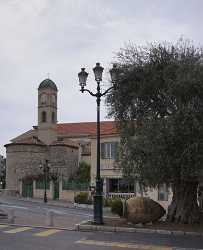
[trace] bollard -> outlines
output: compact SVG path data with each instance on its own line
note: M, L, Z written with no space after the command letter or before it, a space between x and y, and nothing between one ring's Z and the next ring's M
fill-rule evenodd
M53 226L54 225L53 220L54 213L53 212L48 210L46 213L45 222L46 226Z
M8 215L8 219L9 223L14 224L15 215L14 214L14 209L10 209Z

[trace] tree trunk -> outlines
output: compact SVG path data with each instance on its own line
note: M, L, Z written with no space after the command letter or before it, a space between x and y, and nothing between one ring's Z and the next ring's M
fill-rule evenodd
M169 207L168 208L167 221L171 222L189 224L200 223L200 210L197 203L197 193L198 183L196 182L182 182L177 184L177 183L173 185L172 190L173 188L173 196L172 201Z

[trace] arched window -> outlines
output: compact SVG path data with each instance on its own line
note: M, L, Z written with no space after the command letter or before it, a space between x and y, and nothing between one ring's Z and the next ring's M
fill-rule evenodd
M47 115L45 111L43 111L41 117L41 122L46 122L47 120Z
M52 123L55 123L55 112L52 112Z

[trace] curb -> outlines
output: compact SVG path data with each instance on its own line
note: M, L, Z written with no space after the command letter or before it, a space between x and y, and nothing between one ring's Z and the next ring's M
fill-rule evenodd
M70 231L91 231L110 232L115 232L134 233L153 233L169 235L181 236L179 235L186 236L199 236L203 237L203 233L190 232L169 230L157 229L138 228L122 227L112 226L92 225L85 224L92 221L88 220L84 220L86 221L82 221L82 223L78 224L75 225L75 228L68 228L53 226L42 226L34 225L36 226L25 224L10 223L0 222L1 225L15 226L24 227L28 227L46 229L54 229Z
M30 227L35 228L50 229L56 229L60 230L73 231L79 231L75 228L67 228L54 226L50 227L52 226L39 226L41 225L37 226L38 225L34 226L33 226L29 224L30 225L26 224L22 224L8 223L4 223L0 222L1 225L15 226L22 227Z
M92 221L88 220L88 221L84 221L79 224L76 224L76 230L81 231L99 231L114 232L118 232L137 233L152 233L170 235L174 235L178 236L182 235L193 236L202 236L203 238L203 233L179 231L159 229L155 229L139 228L123 227L111 226L93 225L92 225L85 224Z

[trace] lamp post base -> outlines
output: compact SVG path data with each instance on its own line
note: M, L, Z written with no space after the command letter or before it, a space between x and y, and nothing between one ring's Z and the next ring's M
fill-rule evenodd
M44 195L44 203L47 203L47 195Z
M94 224L98 224L99 225L103 224L103 196L99 194L99 195L97 194L95 195L94 196Z

